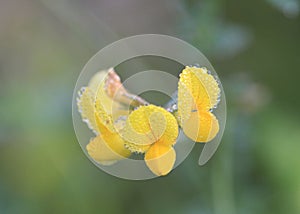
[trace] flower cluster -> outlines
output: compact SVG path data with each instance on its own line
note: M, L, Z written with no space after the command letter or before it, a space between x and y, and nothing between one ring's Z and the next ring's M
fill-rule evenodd
M220 89L217 81L206 68L190 67L187 65L180 75L178 86L178 99L175 107L171 110L150 104L139 96L129 93L123 86L119 77L113 69L96 73L91 79L88 85L80 90L77 100L78 108L83 121L87 123L88 127L95 133L96 137L92 138L86 147L90 157L100 164L109 165L126 158L130 158L133 153L142 154L145 162L149 169L155 174L159 176L168 174L173 168L176 158L176 152L173 146L175 145L180 127L186 136L197 142L207 142L212 140L216 136L219 131L219 124L217 119L213 113L213 109L216 108L220 98Z

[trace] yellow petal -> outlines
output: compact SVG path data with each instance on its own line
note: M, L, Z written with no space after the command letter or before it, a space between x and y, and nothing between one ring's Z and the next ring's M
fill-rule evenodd
M98 72L90 79L88 86L92 91L96 94L101 83L104 82L108 74L108 71L107 70L103 70Z
M115 161L129 157L132 153L125 147L125 143L124 141L119 134L119 133L114 130L113 125L112 123L111 125L111 120L106 121L104 125L99 117L99 114L95 114L96 124L97 122L97 127L100 133L100 135L99 135L90 142L87 147L88 152L91 157L98 162L104 165L106 165L114 163ZM112 118L110 116L106 114L107 119L108 118ZM107 127L111 126L112 130Z
M95 104L95 108L94 117L96 121L97 126L100 132L100 133L104 133L108 130L111 132L115 132L114 123L111 114L106 111L103 104L102 105L101 99L100 101L97 97L97 100ZM102 127L104 126L105 128Z
M126 146L131 150L135 152L145 152L149 147L152 144L159 141L166 145L173 145L176 141L178 134L178 125L176 120L174 116L163 108L152 105L147 106L143 106L132 112L127 119L126 124L122 132L122 135L126 142Z
M119 135L114 128L113 124L112 123L110 115L106 115L107 119L106 121L102 121L102 120L99 116L99 114L95 114L95 117L98 129L103 139L107 142L111 141L111 137L112 139L114 135Z
M218 121L214 115L210 112L202 112L194 111L196 112L191 112L190 118L185 121L182 126L184 133L190 138L196 142L207 142L212 140L217 134L219 130L219 125Z
M107 120L107 118L105 118L105 115L110 115L112 121L116 121L120 116L127 116L129 113L129 109L124 108L120 103L116 102L111 98L110 98L106 92L105 87L105 81L102 81L99 86L96 95L95 108L100 117L103 121Z
M96 136L98 137L93 138L90 142L86 147L89 155L96 161L104 165L108 165L113 163L118 160L125 159L123 158L129 157L130 153L127 149L124 148L124 145L122 139L121 139L117 136L116 135L111 138L109 142L106 142L101 135Z
M77 104L82 117L83 121L87 123L89 128L94 131L94 133L98 134L98 129L96 123L94 113L95 115L95 106L97 100L98 106L101 106L102 110L111 114L112 114L113 110L118 109L114 113L115 118L119 117L120 115L124 115L128 114L127 111L117 111L121 106L117 103L113 102L113 100L106 94L104 86L105 82L105 78L107 77L108 73L107 71L100 71L93 76L89 82L88 87L83 87L79 92L79 96L77 99Z
M120 104L115 102L106 94L104 86L105 82L103 81L99 85L96 97L95 106L95 115L96 121L98 128L99 128L103 127L102 126L98 124L100 123L106 127L106 128L112 132L116 132L115 126L114 124L114 120L113 116L119 117L122 115L127 115L128 113L127 111L119 110L119 108ZM100 130L100 133L105 132Z
M159 144L155 144L149 148L145 155L145 160L146 164L151 171L155 174L159 176L166 175L171 171L174 165L176 158L176 153L173 147L171 146L167 146Z
M77 103L79 111L81 115L83 121L87 123L88 127L96 133L98 132L98 130L95 119L94 114L94 98L95 96L92 90L89 89L91 88L86 87L84 88L82 88L79 93L79 97L77 99Z
M188 118L189 118L190 112L194 110L204 111L208 111L213 108L217 105L220 94L220 89L217 81L212 75L208 73L207 69L205 68L189 67L187 65L180 75L180 78L178 86L178 113L180 117L181 122Z
M105 70L97 72L90 80L88 86L93 93L95 97L94 96L94 101L100 103L102 108L106 111L105 112L111 113L113 104L113 100L108 96L105 90L105 81L108 75L108 71L106 70Z

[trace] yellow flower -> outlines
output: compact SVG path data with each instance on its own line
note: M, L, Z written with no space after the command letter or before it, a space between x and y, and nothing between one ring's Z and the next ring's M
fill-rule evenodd
M105 86L105 79L109 73L106 71L100 71L92 77L87 87L82 88L78 98L77 102L83 121L87 123L89 127L97 136L90 141L86 148L90 156L96 161L104 165L108 165L113 163L117 160L119 160L130 156L130 151L125 148L123 140L116 129L113 121L112 114L119 116L120 115L126 115L127 111L119 110L120 104L115 102L106 94L104 84Z
M173 146L176 142L178 134L178 125L175 117L170 113L166 110L160 107L152 105L142 106L137 109L130 114L122 131L122 135L125 140L125 144L128 149L133 152L145 153L145 157L144 157L146 164L153 173L157 175L165 175L169 173L172 169L174 165L176 157L176 154Z
M214 77L208 72L206 68L202 68L192 67L186 66L180 75L180 78L178 86L178 116L179 122L184 132L188 137L197 142L207 142L213 139L217 134L219 130L219 124L217 119L211 112L213 108L215 108L219 101L220 91L218 83Z

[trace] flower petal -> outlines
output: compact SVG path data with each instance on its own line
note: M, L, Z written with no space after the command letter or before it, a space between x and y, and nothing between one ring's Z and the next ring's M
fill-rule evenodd
M203 111L208 111L216 106L219 102L220 90L217 80L212 75L208 73L207 68L188 67L187 65L180 75L180 78L178 88L178 112L181 118L182 117L181 121L189 117L190 111L197 109Z
M104 82L107 77L108 73L108 71L107 70L103 70L98 72L90 79L88 86L92 91L96 94L101 83Z
M115 132L115 130L113 120L111 114L106 111L103 104L102 104L101 100L97 98L95 105L95 111L94 113L97 126L101 134L105 133L108 129L111 132ZM103 128L104 127L106 128Z
M81 115L82 119L94 133L98 134L98 129L95 121L94 112L94 96L95 96L93 92L90 88L86 87L84 88L82 88L79 93L79 97L77 99L77 103L79 111Z
M174 165L176 158L176 153L173 147L171 146L167 146L159 144L153 144L146 153L145 156L145 160L146 164L151 171L155 174L159 176L166 175L171 171Z
M126 142L126 146L131 150L137 152L145 152L149 147L152 144L159 141L164 143L166 145L173 145L176 141L178 134L178 125L176 120L174 116L163 108L152 105L147 106L142 106L130 114L126 122L126 124L122 132L122 135Z
M190 138L196 142L207 142L212 140L217 134L219 130L219 125L218 121L214 115L210 112L206 112L202 111L203 112L194 111L196 112L191 112L191 115L182 125L184 133Z
M95 110L99 115L102 120L105 121L107 120L106 115L110 115L111 119L110 118L111 122L114 121L115 121L122 116L127 116L129 113L129 108L123 108L121 104L119 102L115 102L112 98L107 95L105 88L105 81L101 82L98 88L98 90L96 94L95 106Z
M98 129L96 123L94 113L95 115L95 103L97 99L101 101L101 105L103 105L106 112L107 111L111 111L113 104L113 102L108 96L105 92L104 85L104 81L107 76L108 71L99 71L93 76L89 82L88 87L83 87L79 92L79 96L77 99L77 104L82 117L83 121L87 123L88 127L96 134L98 133Z
M123 159L129 156L130 152L126 149L124 147L123 141L116 135L112 135L109 141L105 141L105 139L100 135L96 136L98 137L93 138L87 146L86 146L88 153L93 159L101 164L105 165L109 165L114 163L115 161Z

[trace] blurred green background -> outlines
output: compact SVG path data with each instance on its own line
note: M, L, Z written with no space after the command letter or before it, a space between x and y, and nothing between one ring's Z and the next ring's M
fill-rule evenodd
M298 84L300 76L300 20L299 16L300 2L296 0L261 0L245 1L227 0L187 1L141 0L52 0L1 0L0 7L0 213L179 213L196 214L300 213L300 116L299 112L300 104ZM190 156L168 176L147 181L127 181L110 176L99 170L86 158L77 141L72 126L71 107L73 87L84 64L101 48L123 37L145 33L168 34L185 40L201 50L210 60L222 81L227 96L228 118L224 138L214 157L202 168L196 164L203 145L197 145Z

